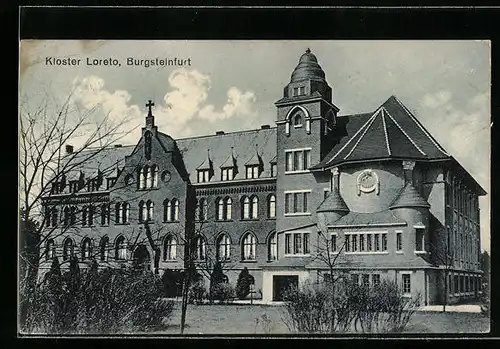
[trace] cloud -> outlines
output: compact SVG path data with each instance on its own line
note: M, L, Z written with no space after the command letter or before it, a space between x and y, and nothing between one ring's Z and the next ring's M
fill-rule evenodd
M228 98L227 103L223 106L221 111L217 112L213 105L209 105L200 110L199 114L200 118L211 121L224 120L232 117L236 115L255 115L254 106L256 99L255 94L249 91L242 93L237 87L231 87L227 93Z
M227 92L227 101L219 110L212 104L207 104L208 96L212 86L210 77L196 70L177 69L171 73L168 79L168 89L163 98L163 103L157 102L154 109L155 120L160 129L174 137L188 136L192 134L194 126L199 123L208 122L212 124L235 117L243 117L255 114L256 96L251 90L243 92L236 87L230 87ZM73 81L74 91L73 99L77 103L87 109L100 108L105 115L109 114L111 118L118 120L125 118L132 121L136 124L142 126L145 111L141 111L138 105L130 104L131 96L126 90L118 90L111 92L105 89L105 83L103 79L94 75L83 78L77 78ZM131 143L135 143L139 136L134 132L133 137L126 137Z
M434 94L427 94L423 97L422 102L423 105L429 108L433 109L438 108L444 105L449 102L452 96L451 92L447 90L442 90Z

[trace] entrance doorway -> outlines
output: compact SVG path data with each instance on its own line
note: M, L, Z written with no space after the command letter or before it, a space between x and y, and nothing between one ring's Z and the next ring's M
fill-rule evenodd
M133 257L133 265L134 269L140 269L145 271L147 270L151 270L151 259L150 254L147 249L145 245L141 244L134 250Z
M273 301L284 301L284 294L289 288L294 287L298 287L298 275L274 275L273 278Z

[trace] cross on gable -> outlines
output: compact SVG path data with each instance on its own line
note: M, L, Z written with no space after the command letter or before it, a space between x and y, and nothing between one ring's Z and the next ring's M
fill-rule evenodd
M149 110L148 111L149 114L153 113L152 112L152 106L156 105L150 100L148 100L148 104L147 102L146 107L148 107Z

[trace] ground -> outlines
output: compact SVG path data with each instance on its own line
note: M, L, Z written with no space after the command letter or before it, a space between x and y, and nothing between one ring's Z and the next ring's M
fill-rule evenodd
M270 334L289 334L290 332L281 320L282 306L256 305L189 305L187 316L185 334ZM452 312L420 311L415 313L404 332L411 333L489 333L490 319L481 313L459 312ZM176 302L176 307L172 318L169 322L169 326L160 332L166 334L179 334L180 312L180 303ZM265 322L265 317L270 320Z

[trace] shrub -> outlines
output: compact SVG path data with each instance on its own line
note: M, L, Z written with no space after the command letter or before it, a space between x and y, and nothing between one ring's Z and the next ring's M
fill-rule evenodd
M191 285L189 290L188 301L190 304L194 303L198 304L202 304L206 293L205 288L205 284L203 276L199 274L195 274L193 282Z
M173 302L159 299L163 292L161 280L150 272L144 274L125 269L119 270L108 269L98 272L97 265L92 262L91 266L85 277L77 281L73 278L78 274L74 264L64 278L58 275L56 266L57 262L53 262L54 268L48 274L43 284L38 287L31 310L32 317L31 330L47 333L118 333L132 330L145 331L160 325L171 316L173 309Z
M294 288L285 293L285 302L283 320L290 331L302 333L367 332L402 332L419 305L419 296L414 299L405 296L395 282L383 280L376 288L364 287L348 279L344 279L332 284L305 285L301 290Z
M228 283L218 283L212 290L212 298L219 301L219 303L223 303L233 299L235 295L234 288Z
M247 267L245 267L240 273L237 280L236 289L236 294L239 299L245 299L248 295L250 291L250 285L254 283L254 278L249 273Z

